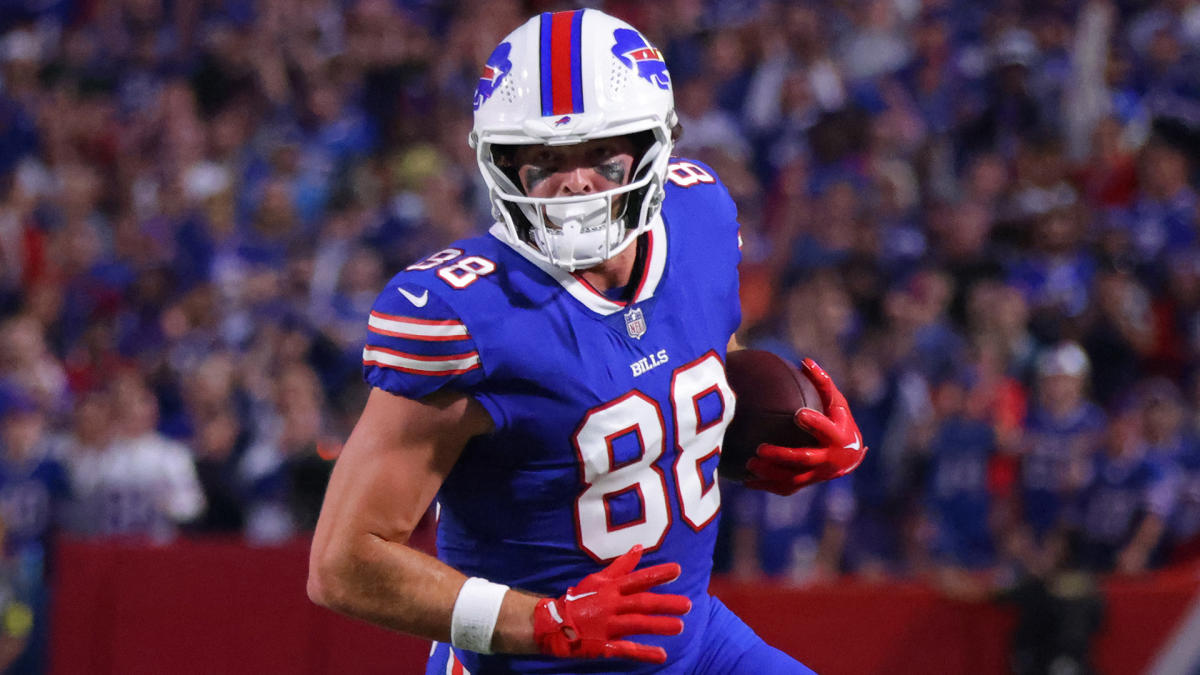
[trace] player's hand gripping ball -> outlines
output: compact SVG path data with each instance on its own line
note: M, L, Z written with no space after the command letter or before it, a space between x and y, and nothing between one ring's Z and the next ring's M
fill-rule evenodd
M683 631L683 621L678 617L691 610L691 600L685 596L648 592L651 588L677 579L682 571L678 563L665 563L635 570L643 553L639 544L612 562L607 568L587 576L560 598L545 598L536 605L534 613L534 639L542 653L559 657L586 658L620 658L659 664L666 662L667 654L663 648L620 639L627 636L643 634L676 635Z
M788 496L805 486L845 475L860 464L867 450L844 397L824 370L810 359L805 359L802 372L820 396L824 412L807 407L799 371L779 357L761 350L741 350L728 353L726 367L727 377L738 399L734 418L726 432L719 469L722 476L743 482L746 486Z
M754 478L747 467L747 462L756 456L759 445L766 443L790 447L811 447L816 445L816 439L795 423L796 412L806 406L806 399L802 384L804 376L787 361L768 351L752 349L743 349L729 352L726 359L726 377L737 398L734 417L726 431L719 461L719 472L722 477L739 482Z

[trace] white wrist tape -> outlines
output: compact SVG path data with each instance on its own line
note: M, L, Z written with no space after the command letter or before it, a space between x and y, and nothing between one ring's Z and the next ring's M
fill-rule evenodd
M451 644L456 647L482 654L490 654L492 637L504 597L510 587L500 584L493 583L479 577L471 577L464 583L459 592L452 612L451 631Z

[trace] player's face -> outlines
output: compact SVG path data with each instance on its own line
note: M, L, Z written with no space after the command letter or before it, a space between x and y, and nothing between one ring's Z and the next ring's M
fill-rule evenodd
M594 140L567 146L522 146L516 151L515 160L522 186L528 196L541 198L574 196L597 193L620 187L628 182L633 161L634 144L626 137L614 137Z

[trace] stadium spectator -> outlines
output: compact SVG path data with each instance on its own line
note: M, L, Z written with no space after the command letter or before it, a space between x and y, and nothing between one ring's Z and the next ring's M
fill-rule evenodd
M46 667L49 620L48 586L52 581L50 568L53 538L61 527L70 492L66 471L54 454L54 445L47 414L32 394L12 385L0 389L0 519L3 523L3 556L1 565L6 569L5 582L11 585L9 603L16 601L25 604L33 614L33 623L26 637L24 650L11 666L12 672L42 672Z
M742 580L767 580L789 585L799 585L832 580L844 570L843 561L848 524L854 513L854 493L849 477L844 477L789 496L785 496L744 489L735 485L723 486L723 507L732 524L731 574Z
M1106 427L1106 417L1103 410L1089 398L1086 387L1091 365L1086 354L1078 344L1066 342L1044 350L1038 358L1034 398L1022 443L1018 488L1020 507L1020 521L1012 535L1017 538L1013 543L1025 566L1036 573L1054 566L1057 555L1052 549L1052 536L1061 524L1080 486L1073 476L1077 476L1079 467L1090 464L1097 451Z
M1093 283L1094 301L1082 320L1080 340L1093 365L1091 376L1091 391L1096 401L1106 406L1116 405L1130 383L1137 381L1139 373L1143 372L1157 339L1149 292L1144 284L1128 269L1119 265L1100 269Z
M238 534L244 528L245 492L238 476L238 466L252 434L246 426L248 415L238 412L251 408L249 398L240 385L235 355L228 351L213 351L187 375L188 386L182 393L186 423L194 452L197 477L203 489L206 508L199 519L189 524L189 529L196 532Z
M989 279L983 279L972 285L968 291L966 301L966 325L969 331L977 340L984 339L995 342L1002 371L1023 383L1030 384L1035 378L1035 360L1039 345L1031 330L1029 305L1020 290L1012 285Z
M1132 252L1143 274L1153 275L1162 264L1167 253L1189 247L1196 243L1196 217L1197 193L1189 183L1191 169L1188 158L1179 147L1158 139L1145 147L1140 155L1139 192L1132 205L1132 212L1127 220Z
M871 438L875 444L855 473L853 482L855 506L854 517L848 522L843 568L870 578L882 578L907 573L903 548L908 520L914 507L910 502L920 498L910 486L912 461L907 446L912 420L906 409L906 383L912 382L882 364L880 338L876 335L866 339L852 352L847 364L846 395L853 408L864 438Z
M74 497L78 501L74 526L80 534L95 537L118 537L164 543L175 537L179 527L198 518L205 509L203 489L198 480L191 449L157 432L158 402L136 372L119 375L109 387L115 427L112 441L98 452L81 453L72 458L70 478Z
M1154 556L1176 503L1179 482L1168 458L1151 455L1145 436L1144 406L1149 402L1143 399L1125 403L1109 424L1103 451L1082 459L1080 466L1071 468L1072 478L1079 486L1077 495L1067 513L1066 525L1078 539L1078 561L1083 568L1095 572L1141 573L1156 563Z
M246 536L249 541L260 544L279 543L314 527L330 469L327 455L323 457L326 430L322 411L325 405L319 381L312 370L296 364L280 373L274 384L270 400L261 402L270 408L261 412L255 438L238 464L238 476L245 499Z
M934 381L932 396L933 410L931 436L928 445L925 473L927 482L922 515L928 543L921 550L929 553L929 561L914 566L941 575L992 571L999 562L1000 505L991 477L993 465L997 457L997 441L994 429L979 409L968 405L969 382L965 373L948 373Z
M56 412L62 409L67 401L67 376L60 361L50 351L42 327L32 315L16 315L0 323L0 379L35 399L36 404L45 411Z

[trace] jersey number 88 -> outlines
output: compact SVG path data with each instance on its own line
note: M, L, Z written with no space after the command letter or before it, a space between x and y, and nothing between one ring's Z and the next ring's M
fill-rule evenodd
M639 543L648 550L660 545L672 521L667 476L657 462L665 452L666 427L662 409L655 400L636 390L589 411L571 439L582 463L586 487L577 498L575 507L576 525L580 546L598 561L613 559ZM715 517L721 504L715 474L705 481L702 464L718 455L726 427L733 418L734 398L719 357L711 351L700 358L674 371L670 391L677 453L671 469L681 517L692 529L699 531ZM609 501L619 494L635 491L641 506L641 516L616 526L611 521ZM615 459L614 439L636 433L640 455L620 463ZM720 406L712 419L702 420L701 400L713 396Z

